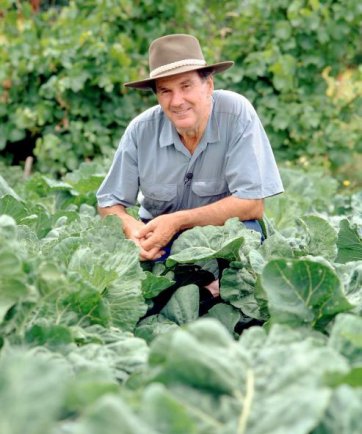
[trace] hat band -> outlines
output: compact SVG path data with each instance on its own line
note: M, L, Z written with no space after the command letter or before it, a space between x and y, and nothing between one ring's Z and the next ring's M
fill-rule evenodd
M199 66L205 66L206 64L207 63L203 60L197 59L186 59L174 62L173 62L169 64L161 66L157 68L150 72L150 78L154 78L160 74L177 68L190 65Z

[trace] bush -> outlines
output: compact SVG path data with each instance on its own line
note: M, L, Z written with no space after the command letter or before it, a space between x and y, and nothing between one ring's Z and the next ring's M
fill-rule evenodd
M39 171L62 173L76 168L80 161L112 153L126 125L132 117L155 102L154 96L148 92L129 91L122 86L124 82L148 75L147 51L150 40L167 33L186 32L198 35L208 61L235 60L236 66L216 78L218 87L227 87L244 94L253 102L261 116L270 137L278 159L296 160L302 156L312 157L333 167L346 163L352 153L360 150L362 123L354 121L355 128L349 128L351 116L361 116L360 97L349 101L331 98L326 94L327 84L321 75L327 68L332 78L356 62L361 32L362 9L358 0L336 1L277 0L272 2L254 0L246 2L231 0L221 5L217 1L189 0L182 2L157 1L103 0L72 1L66 6L49 7L34 11L30 3L2 0L0 20L0 148L8 162L17 163L31 153L35 154Z

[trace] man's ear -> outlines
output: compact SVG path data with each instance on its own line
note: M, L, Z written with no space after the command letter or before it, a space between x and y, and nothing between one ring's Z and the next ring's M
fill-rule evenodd
M214 89L214 82L213 75L209 75L207 78L207 82L209 87L210 95L213 93Z

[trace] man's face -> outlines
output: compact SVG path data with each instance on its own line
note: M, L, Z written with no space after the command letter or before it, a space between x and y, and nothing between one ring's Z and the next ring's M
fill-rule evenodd
M161 78L156 80L156 89L158 101L167 116L179 132L191 130L196 130L205 126L210 113L211 105L211 97L213 90L213 80L211 76L206 79L202 79L195 70L190 72L182 73L171 77Z

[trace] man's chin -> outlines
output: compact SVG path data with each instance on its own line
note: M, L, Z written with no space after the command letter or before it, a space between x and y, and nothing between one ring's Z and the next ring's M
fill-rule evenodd
M178 131L185 130L193 129L194 125L194 123L192 120L185 118L186 119L182 119L174 120L173 122L175 126Z

